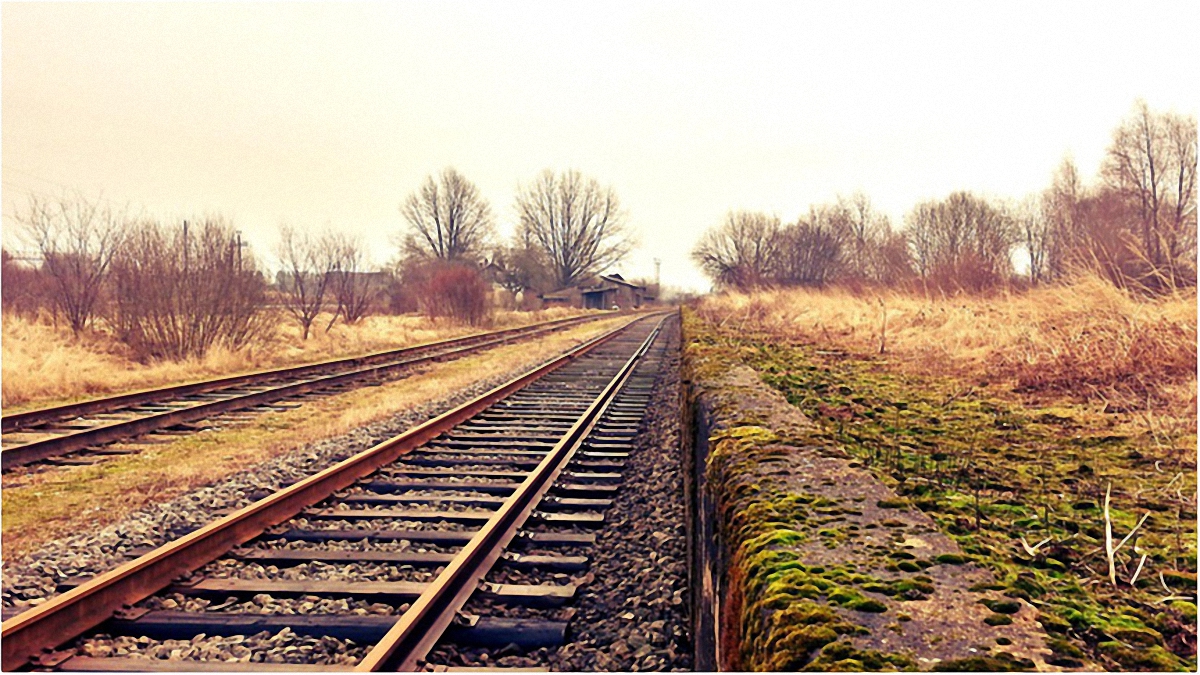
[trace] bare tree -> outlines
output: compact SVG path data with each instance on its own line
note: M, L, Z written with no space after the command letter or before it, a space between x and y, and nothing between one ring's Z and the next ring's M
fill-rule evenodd
M1035 196L1031 196L1009 207L1009 215L1015 227L1017 235L1029 258L1029 275L1031 283L1036 285L1048 281L1051 275L1050 257L1054 248L1055 233L1052 212L1048 210L1046 203Z
M891 226L887 216L877 211L866 194L862 192L856 192L848 198L838 197L838 204L844 216L843 258L846 274L863 279L878 280L881 275L879 255L879 250L891 230Z
M1007 276L1011 269L1010 253L1014 242L1014 232L1011 220L1006 213L986 200L967 192L954 192L944 200L919 203L908 215L908 237L918 271L926 282L933 281L938 285L975 290L997 283Z
M277 252L283 268L280 274L280 289L286 310L301 326L304 340L308 338L312 324L325 306L326 297L338 263L337 248L332 236L328 233L315 239L307 234L299 234L292 227L284 225L280 230L280 241Z
M1049 230L1046 255L1046 273L1049 278L1062 277L1072 266L1089 265L1095 258L1092 249L1093 243L1088 235L1084 216L1087 191L1073 161L1068 157L1063 160L1054 174L1051 184L1042 194L1039 206Z
M890 229L880 243L877 251L876 266L877 281L887 286L897 286L912 279L916 273L908 239L904 232L897 232Z
M802 220L780 231L778 260L773 265L775 271L774 278L781 283L788 285L823 286L834 279L841 269L843 244L835 229L826 221L812 214L808 221Z
M1144 101L1138 101L1132 114L1115 131L1102 168L1102 175L1107 184L1138 209L1137 240L1139 251L1149 268L1143 275L1143 282L1152 285L1177 282L1182 273L1194 276L1194 260L1196 252L1196 189L1197 131L1195 118L1169 113L1154 113Z
M409 225L409 231L403 241L404 251L413 256L446 260L467 260L473 262L481 258L494 234L495 228L490 206L480 194L478 188L453 168L445 168L437 178L429 176L419 189L408 197L401 207L401 212Z
M579 171L569 170L557 175L548 169L517 194L516 205L520 220L520 236L531 242L545 257L555 283L560 288L568 287L582 279L601 272L626 256L633 246L615 191L610 187L602 187L595 179L584 177Z
M739 211L728 213L722 224L706 231L691 253L693 259L717 286L744 289L752 288L769 282L773 274L782 243L780 218L757 212Z
M331 283L331 289L336 305L334 313L326 329L328 332L340 314L346 324L355 324L366 315L378 290L377 277L367 271L365 248L361 238L353 238L343 234L334 234L330 243L334 260Z
M43 269L53 281L53 298L56 314L61 312L74 333L78 334L90 325L96 313L109 267L121 241L126 219L124 212L112 210L99 199L92 200L79 193L65 194L55 199L31 195L25 212L18 215L27 236L38 249L42 257Z
M523 241L519 238L513 245L495 247L491 254L488 267L494 271L494 280L507 290L514 294L532 290L544 291L549 289L554 283L550 277L548 261L542 251L528 241Z
M162 357L178 359L203 356L213 345L222 343L235 350L259 335L268 327L262 312L265 302L265 282L252 256L242 251L240 237L225 220L213 216L196 223L171 226L148 220L131 228L112 263L110 322L119 337L141 357Z

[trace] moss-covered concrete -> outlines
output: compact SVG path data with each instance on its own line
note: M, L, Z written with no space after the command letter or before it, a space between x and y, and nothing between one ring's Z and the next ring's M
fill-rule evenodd
M947 378L906 374L877 356L851 354L701 323L686 315L687 366L705 439L712 437L709 479L722 496L725 543L731 550L726 566L738 609L736 641L739 666L769 667L755 640L775 629L770 619L742 610L761 602L761 584L746 576L775 574L774 565L846 569L880 580L852 585L855 592L898 598L934 598L944 583L963 581L976 599L972 625L987 631L966 655L932 657L913 651L915 668L931 668L922 658L942 658L938 670L952 661L958 669L1056 667L1119 670L1195 670L1196 586L1195 457L1161 448L1152 428L1140 434L1107 414L1068 404L1041 407ZM799 497L832 502L786 524L799 542L771 548L762 570L743 552L746 531L772 527L746 508L757 500L781 504ZM1108 583L1103 554L1105 489L1112 485L1112 522L1118 540L1130 531L1144 513L1149 516L1120 557L1117 586ZM892 637L922 630L884 610L877 625L857 612L852 622L897 646ZM1049 636L1033 647L1009 634L1026 626L1034 617ZM846 616L850 595L817 596ZM750 425L757 431L734 440L726 431ZM1133 586L1128 583L1143 552L1146 567ZM951 636L938 637L935 629L928 646L944 648ZM904 546L910 536L929 546Z
M822 430L738 360L736 345L711 340L694 320L689 320L686 374L708 464L705 477L716 498L720 542L726 553L726 587L721 622L724 668L754 670L931 670L942 664L1040 669L1051 652L1032 606L1003 597L991 572L973 562L929 517L877 479L857 461L821 436ZM985 602L1003 607L1008 623L996 626L987 620L996 614Z

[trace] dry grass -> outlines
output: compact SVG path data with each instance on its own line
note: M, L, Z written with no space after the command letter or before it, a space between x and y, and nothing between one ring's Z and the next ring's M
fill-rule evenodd
M629 319L617 317L556 333L536 341L502 347L477 355L431 366L422 373L378 387L369 387L334 396L315 398L295 410L261 415L244 425L182 437L167 443L147 446L139 453L87 467L77 467L26 475L6 475L3 480L3 557L7 562L30 552L45 543L76 531L95 530L119 520L146 504L162 502L322 438L331 437L454 392L523 364L543 360Z
M419 316L370 316L353 327L337 323L329 333L324 332L325 322L319 321L309 341L302 340L296 324L285 321L272 338L262 345L233 352L222 349L213 350L204 359L173 362L140 363L132 359L122 345L100 331L75 338L66 329L5 314L2 320L2 359L2 398L0 402L7 412L62 403L121 392L185 382L267 368L280 367L366 353L478 332L478 329L441 322L436 323ZM556 309L537 312L497 312L494 328L503 328L556 319L582 313L574 310Z
M1001 383L1020 393L1118 403L1123 407L1137 406L1167 408L1174 414L1194 417L1196 404L1197 308L1195 290L1153 300L1134 297L1097 278L1083 278L1071 284L989 297L962 296L931 298L894 292L856 294L846 291L779 290L747 294L732 293L703 300L698 310L703 317L719 325L756 329L858 353L884 353L893 367L914 372L952 375L969 381Z

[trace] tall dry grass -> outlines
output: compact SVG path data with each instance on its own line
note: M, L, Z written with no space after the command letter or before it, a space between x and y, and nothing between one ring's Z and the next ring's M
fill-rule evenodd
M281 367L395 348L472 333L479 329L412 315L367 317L351 327L338 322L328 333L324 329L328 316L320 317L309 340L303 340L298 326L291 322L283 323L267 341L237 351L215 348L200 359L139 363L120 342L97 330L75 338L68 329L6 313L0 323L0 402L6 410L39 406L274 367ZM535 312L496 312L492 328L505 328L580 314L575 310L557 308Z
M772 290L749 294L731 293L705 299L696 310L707 320L735 328L762 330L860 353L882 353L899 369L1010 383L1017 392L1067 396L1088 400L1118 401L1130 406L1147 395L1179 412L1196 413L1197 301L1194 289L1159 298L1133 296L1099 277L1087 276L1068 284L984 297L964 296L933 297L889 291L856 293L844 290Z

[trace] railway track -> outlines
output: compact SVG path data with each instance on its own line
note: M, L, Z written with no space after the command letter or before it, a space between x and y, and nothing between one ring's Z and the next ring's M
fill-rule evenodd
M223 415L296 407L294 400L394 378L410 368L437 361L450 360L518 340L527 339L578 325L600 317L585 316L478 334L360 356L165 387L7 415L0 418L0 465L4 471L40 462L63 464L90 464L106 455L129 454L137 449L103 447L108 444L151 433L187 433L201 429L191 424ZM67 456L87 449L86 456Z
M622 478L620 470L645 415L662 349L653 345L666 316L660 314L637 319L442 415L95 578L68 581L61 595L3 622L3 669L33 666L63 670L235 670L275 668L252 645L272 643L286 659L285 670L307 665L324 669L421 669L437 644L529 650L563 643L568 625L561 615L537 613L569 602L576 591L575 574L586 570L588 549ZM123 649L143 656L111 657ZM216 661L195 660L205 654L219 654Z

